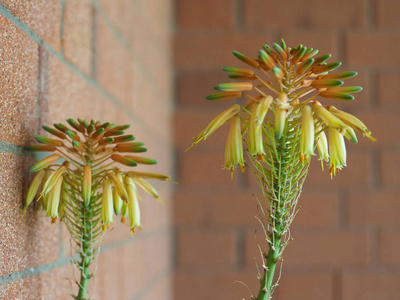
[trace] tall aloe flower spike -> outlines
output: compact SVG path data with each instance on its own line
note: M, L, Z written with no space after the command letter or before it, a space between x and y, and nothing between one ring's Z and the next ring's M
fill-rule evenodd
M353 93L361 91L362 87L354 86L343 87L343 80L356 76L357 72L329 73L340 66L341 62L327 63L331 55L317 56L318 51L301 45L293 48L287 47L282 38L280 43L272 46L264 45L255 60L235 51L233 55L246 65L248 68L224 67L223 71L227 72L229 78L241 81L218 84L215 88L218 93L207 96L207 100L224 100L245 97L251 100L244 106L235 104L216 117L193 141L192 146L207 138L210 134L229 121L231 125L225 153L224 167L232 172L238 163L243 172L246 167L251 170L262 191L263 199L259 200L259 221L265 233L268 251L263 251L260 246L262 261L262 268L258 275L260 287L257 297L251 296L253 300L270 300L280 278L275 272L278 263L282 261L282 254L290 239L289 228L298 210L297 204L309 167L309 163L317 147L323 169L324 161L329 162L330 176L334 175L346 165L346 151L344 137L357 144L356 130L371 140L375 141L367 127L357 118L330 105L325 106L316 100L317 98L347 101L354 99ZM328 131L329 143L326 135Z
M128 129L130 125L120 125L90 121L67 119L69 127L63 124L54 124L55 129L44 125L43 129L55 137L34 136L36 140L43 145L28 146L28 150L54 152L30 168L30 172L37 172L29 188L25 201L24 214L28 206L33 201L37 194L42 208L51 219L51 223L55 223L59 220L64 222L70 233L76 252L80 256L80 260L74 261L81 272L78 284L79 292L75 299L87 299L88 280L95 275L89 273L89 267L94 260L102 240L103 235L115 216L121 215L121 220L123 224L128 217L132 235L137 227L141 229L142 224L140 218L138 187L160 201L160 197L154 187L145 180L154 179L171 182L170 177L160 174L135 171L124 171L115 166L115 162L130 167L135 167L139 164L152 165L158 161L136 155L147 151L142 142L133 142L136 138L132 135L124 135L124 130Z

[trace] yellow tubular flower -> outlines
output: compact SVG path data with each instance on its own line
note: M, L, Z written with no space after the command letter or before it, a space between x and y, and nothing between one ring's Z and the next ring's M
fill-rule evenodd
M249 124L249 131L248 135L249 149L250 154L254 156L257 155L259 158L259 160L263 160L263 156L265 153L263 143L263 136L262 132L263 126L262 126L264 119L273 100L274 99L270 96L264 98L258 103L253 103Z
M49 197L47 205L47 211L46 215L47 217L51 217L52 219L51 223L56 223L57 218L58 214L58 209L60 200L61 188L63 180L63 176L60 176L52 189L49 194Z
M41 193L43 195L45 195L50 192L50 191L55 185L58 181L58 180L67 170L68 169L64 166L61 166L59 169L50 175L45 184Z
M316 116L320 118L327 126L335 128L339 130L340 131L344 131L342 130L348 126L344 123L344 122L334 115L321 105L321 103L317 101L314 101L312 105L312 109Z
M128 199L126 190L120 177L113 173L109 173L107 176L112 182L114 186L114 188L123 201L127 201L127 199Z
M125 185L128 195L128 199L127 207L128 209L130 222L130 226L132 234L135 232L135 228L137 228L141 229L140 210L138 199L137 190L136 186L134 182L131 178L127 177L126 177L124 181Z
M310 106L305 105L301 111L302 115L302 123L301 127L302 127L300 143L300 159L303 163L304 157L306 160L309 164L309 156L314 155L314 138L315 140L314 131L314 122L312 114L312 110Z
M275 135L277 139L281 139L282 136L284 131L286 121L287 109L286 107L287 103L287 94L283 92L282 92L278 94L277 103L275 111Z
M48 167L57 161L60 157L61 156L57 154L53 154L49 156L38 162L29 169L30 172L36 172L43 169Z
M137 178L133 179L135 183L141 187L146 193L153 197L161 203L164 204L161 200L159 195L157 191L151 184L144 180L140 178Z
M320 132L317 139L317 147L319 154L319 160L321 160L321 164L322 170L324 170L323 161L329 161L328 144L327 138L325 132Z
M102 220L102 224L103 232L106 228L109 228L109 223L113 223L113 200L111 182L109 179L104 179L103 181L103 185L102 206L102 217L101 215Z
M192 146L187 149L187 150L191 148L191 147L199 142L204 139L205 140L216 130L230 119L235 115L239 113L241 109L239 105L236 104L229 108L213 119L201 133L196 137L194 139L192 143Z
M225 161L224 168L231 170L232 177L234 168L237 164L240 164L241 171L244 172L244 163L243 150L241 130L241 126L240 119L237 115L231 118L231 123L230 130L228 138L225 149Z
M329 142L330 164L330 171L331 177L336 174L336 170L341 170L343 166L346 166L346 149L343 135L336 129L334 128L329 127L328 129L329 137Z
M359 131L360 132L369 139L374 142L377 140L371 136L371 133L362 121L350 114L337 109L333 106L329 106L328 109L331 113L340 119L346 124L355 130Z
M116 215L118 216L120 213L124 202L122 200L118 194L115 188L114 188L112 193L113 197L113 206L115 214Z
M46 171L42 170L35 175L28 190L25 203L24 206L23 215L23 217L25 213L27 208L29 205L33 200L36 195L39 188L41 184L43 178L45 174L45 172Z
M82 191L82 196L86 205L88 205L90 202L91 196L92 176L92 170L90 166L89 165L85 165L83 171Z

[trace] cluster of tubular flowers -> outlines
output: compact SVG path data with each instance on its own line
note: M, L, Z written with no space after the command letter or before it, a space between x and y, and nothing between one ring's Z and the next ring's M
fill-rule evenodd
M236 104L226 110L212 120L209 124L192 142L192 146L207 138L218 128L229 121L231 125L228 140L226 144L224 167L232 171L238 164L243 172L245 165L243 153L242 139L246 142L248 153L262 161L265 154L264 148L267 142L271 144L275 141L267 141L264 134L266 127L270 125L274 127L276 141L284 137L288 122L295 122L301 130L299 145L300 149L300 161L308 163L316 148L318 149L320 160L329 162L331 176L346 165L346 149L344 141L344 137L357 144L356 130L371 140L375 141L367 127L356 117L340 110L331 105L324 105L315 99L319 98L347 101L354 99L353 93L359 92L363 88L356 86L349 86L343 87L343 80L356 76L357 72L347 72L328 74L341 66L340 62L326 63L331 58L330 54L317 56L318 51L301 45L292 48L287 47L282 38L279 44L275 43L272 47L263 44L263 49L259 50L257 58L253 59L234 50L233 55L251 68L226 67L222 70L228 73L228 77L238 81L218 84L213 88L220 92L206 96L206 100L223 100L246 97L250 100L244 107ZM329 139L325 136L327 131Z
M147 151L142 142L133 142L136 138L132 135L124 135L124 130L129 129L129 125L120 125L90 121L67 119L69 127L63 124L54 124L54 128L43 126L44 130L55 137L34 136L41 145L30 146L26 147L32 151L54 152L30 168L30 172L37 172L34 177L27 193L24 212L39 193L37 198L41 206L53 224L59 219L74 223L81 217L79 211L83 208L91 206L94 215L99 214L98 221L104 230L109 227L109 223L113 222L114 215L120 215L123 223L129 218L131 231L135 232L135 228L141 228L138 187L160 201L159 195L155 188L145 180L150 179L170 181L169 177L164 175L137 171L124 171L114 165L118 163L130 167L135 167L139 164L152 165L158 163L154 160L136 155Z

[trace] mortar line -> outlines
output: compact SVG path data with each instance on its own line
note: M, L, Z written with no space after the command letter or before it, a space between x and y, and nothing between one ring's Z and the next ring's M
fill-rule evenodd
M78 259L78 255L76 254L69 256L60 258L55 262L48 263L33 267L20 271L15 272L4 275L0 277L0 286L17 280L47 272L54 269L62 267L72 262L73 260ZM128 238L100 247L99 253L103 253L116 248L121 247L141 241L150 239L155 238L164 234L171 234L172 230L171 227L167 227L150 231L145 234L139 235L134 238Z
M48 44L29 28L30 27L17 17L16 17L2 4L0 4L0 13L7 19L26 34L36 43L44 47L52 54L57 58L66 66L76 74L97 90L100 94L116 107L120 110L123 111L132 122L137 125L144 129L152 135L165 143L164 137L154 130L151 126L146 124L141 118L122 102L114 97L108 92L96 81L92 78L86 74L76 66L64 58L60 52L58 52L52 47Z
M64 55L64 41L63 43L64 36L64 32L65 16L65 12L66 0L61 0L61 12L60 29L60 52L63 57Z

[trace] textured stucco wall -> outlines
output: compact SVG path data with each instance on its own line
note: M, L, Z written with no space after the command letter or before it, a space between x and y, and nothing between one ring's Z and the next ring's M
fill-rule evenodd
M51 226L48 218L30 208L25 217L21 219L23 198L32 177L27 170L36 161L21 147L34 143L33 134L44 134L41 125L64 121L68 117L99 120L133 125L127 132L133 134L149 148L148 156L156 158L160 162L150 170L172 175L170 118L172 97L172 76L170 36L172 20L172 1L160 0L143 1L129 0L110 1L106 0L36 0L32 1L0 1L0 242L0 299L70 299L74 284L72 269L69 263L71 258L68 234L62 224ZM161 183L156 185L166 205L162 206L151 198L144 198L142 202L143 229L131 237L128 228L116 222L112 233L107 236L98 259L98 269L93 293L96 299L171 299L171 240L172 232L170 212L172 205L171 196L172 184Z

